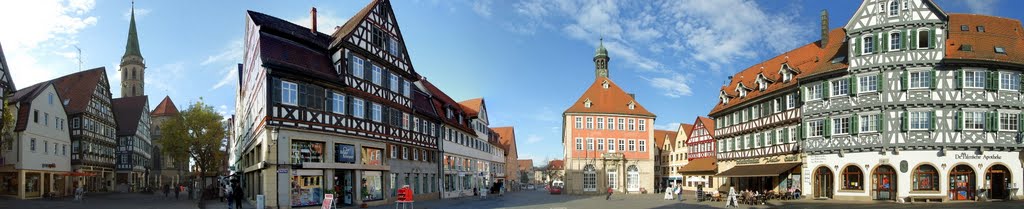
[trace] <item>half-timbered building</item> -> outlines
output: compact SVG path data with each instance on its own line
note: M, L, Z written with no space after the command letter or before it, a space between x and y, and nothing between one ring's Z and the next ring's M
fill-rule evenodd
M678 134L674 131L664 130L654 130L654 141L653 146L655 153L655 172L654 179L655 177L654 188L658 190L655 192L663 192L662 188L666 188L674 180L670 180L670 173L669 175L670 166L668 158L673 149L672 144Z
M715 125L714 120L706 117L698 116L693 124L692 129L684 141L687 148L685 155L686 165L679 169L678 172L683 177L685 184L682 185L684 189L693 190L699 186L703 188L713 189L717 187L716 182L722 182L717 180L713 177L718 171L716 149L717 144L714 135Z
M151 168L152 150L152 144L150 132L150 126L151 122L149 113L148 96L132 96L119 98L112 100L112 106L117 123L117 134L118 146L116 152L116 176L117 190L123 192L136 192L141 190L149 185L149 177Z
M563 114L563 136L562 140L565 158L565 191L570 194L601 194L609 187L619 193L640 194L642 188L652 192L654 181L655 156L653 135L655 115L647 110L636 100L634 95L626 92L608 77L608 53L601 42L594 57L596 78L581 96Z
M820 68L818 74L801 77L801 89L805 92L802 118L805 140L803 144L807 157L803 173L813 176L804 181L807 194L820 198L897 201L1003 199L1013 198L1012 188L1023 180L1019 154L1021 147L1022 113L1021 75L1024 52L1024 31L1019 20L972 14L947 14L931 0L865 0L844 27L847 52L823 57L823 60L848 60L848 67Z
M105 68L101 67L71 74L52 80L56 89L62 97L67 115L70 119L71 151L70 149L72 170L79 176L74 180L81 182L87 191L113 191L117 132L114 114L112 108L112 98Z
M417 114L414 105L412 83L419 79L404 45L404 41L389 0L373 0L330 35L318 32L316 28L316 9L311 10L311 27L305 27L268 15L252 11L247 12L246 22L244 63L239 75L240 84L236 104L236 127L239 157L238 169L241 173L247 199L253 202L257 194L265 195L265 205L283 208L314 206L321 204L326 189L336 191L338 205L383 205L392 200L399 183L415 183L415 176L420 178L420 185L411 185L420 195L432 188L438 188L430 169L415 167L402 175L402 180L407 176L412 180L399 181L391 160L385 156L396 150L419 165L436 161L438 124L429 119L422 119L425 113Z

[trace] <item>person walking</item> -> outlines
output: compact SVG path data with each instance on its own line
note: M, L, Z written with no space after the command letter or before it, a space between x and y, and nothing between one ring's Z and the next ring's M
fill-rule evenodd
M675 199L676 197L679 201L683 201L684 200L682 194L682 190L681 185L679 185L677 184L674 189L673 193L675 194Z
M193 199L191 191L191 189L188 185L184 186L184 188L183 192L187 194L188 198L188 200L192 200Z
M607 189L607 193L606 200L609 200L611 195L612 195L613 191L612 187L608 187Z
M170 186L167 184L166 183L163 187L163 193L165 196L165 198L168 197L168 196L170 192Z
M235 179L232 180L231 189L231 194L233 198L234 204L237 209L242 209L242 200L244 197L243 191L240 185L239 180Z
M734 188L735 187L730 187L727 200L726 203L726 207L738 207L737 196L736 192Z
M182 185L179 184L179 185L175 187L174 191L175 195L175 199L177 200L179 199L179 195L182 190L184 189Z

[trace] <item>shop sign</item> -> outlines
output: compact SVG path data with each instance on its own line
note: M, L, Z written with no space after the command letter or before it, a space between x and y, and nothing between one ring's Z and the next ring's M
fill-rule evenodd
M353 145L343 144L336 144L335 149L335 158L336 162L347 163L355 163L355 148Z
M785 162L794 162L799 161L799 156L797 155L789 155L791 156L786 156L784 159Z
M289 171L288 169L279 169L278 168L277 173L281 174L285 174L290 172Z
M989 160L1000 160L1002 156L996 155L984 155L978 154L970 155L966 153L960 153L956 155L955 154L955 159L960 160L976 160L980 159Z
M736 164L738 165L755 164L760 164L760 159L758 158L747 158L745 159L740 159L736 160Z
M807 161L808 164L816 165L819 164L824 164L827 158L826 156L822 155L809 155Z
M56 167L55 163L52 163L48 164L43 164L41 165L43 169L44 168L54 168Z
M772 163L781 161L780 157L776 156L771 156L773 157L766 157L765 159L766 163Z

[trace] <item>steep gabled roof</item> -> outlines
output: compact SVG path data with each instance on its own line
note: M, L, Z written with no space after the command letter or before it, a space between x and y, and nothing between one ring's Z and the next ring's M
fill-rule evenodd
M1019 20L991 16L971 14L949 14L949 30L948 44L945 49L945 61L976 61L999 62L1007 62L1019 65L1024 65L1024 30ZM959 49L964 45L971 45L972 51L963 51ZM995 53L995 47L1001 47L1005 50L1005 54ZM963 25L968 25L968 31L963 31L959 28ZM980 32L976 29L979 25L984 27L984 32Z
M563 170L564 168L564 161L562 160L553 160L548 163L548 170Z
M66 103L65 107L67 115L71 115L84 112L95 91L99 86L100 82L106 79L105 68L102 67L92 69L78 72L67 75L51 80L54 84L58 93L62 96L62 103ZM105 93L109 96L110 92Z
M307 27L298 25L289 21L255 11L248 10L247 13L253 24L260 26L261 31L284 37L286 39L300 41L304 44L313 46L322 49L326 49L330 36L326 34L318 32L313 32Z
M331 40L330 45L335 46L344 41L341 37L347 36L353 32L360 22L367 17L367 16L374 7L374 6L378 4L379 0L371 0L368 4L355 14L349 19L341 26L331 34Z
M459 102L459 104L463 107L466 112L467 115L471 117L478 117L478 115L483 106L483 98L473 98L475 99L471 99Z
M606 77L598 77L592 84L580 97L575 103L564 112L567 113L604 113L647 116L654 117L656 116L647 110L635 100L634 96L627 93L610 79ZM634 109L629 109L630 103L634 104ZM591 107L585 107L588 100L590 103ZM608 87L604 88L604 83L608 83Z
M112 107L117 123L117 136L128 136L135 135L138 128L138 126L143 114L148 111L146 105L149 97L144 95L142 96L126 97L113 99L111 103Z
M520 171L531 170L533 169L533 160L531 159L518 159L518 166Z
M667 139L669 142L674 141L674 139L678 132L666 130L659 130L655 129L654 132L655 146L661 147L660 146L664 145L664 144Z
M496 127L492 128L499 137L500 142L506 151L506 152L510 152L510 150L516 143L514 127L510 126L505 127Z
M714 133L715 127L714 120L711 119L706 117L700 116L698 116L694 124L693 129L697 129L696 128L698 124L702 126L707 130L708 134L709 137L710 135L713 139L714 137ZM688 134L692 137L693 134L692 131L690 133L686 133Z
M429 118L436 121L441 119L434 104L431 100L429 94L428 94L421 90L417 86L413 88L412 94L413 112Z
M427 93L431 95L432 101L436 111L439 117L444 123L457 128L475 137L475 130L470 127L468 121L470 117L464 117L463 121L459 121L458 117L450 118L446 117L445 112L446 107L454 109L457 113L455 114L463 114L464 111L460 104L459 104L452 99L445 93L431 83L425 78L421 78L418 82L424 87Z
M14 131L24 131L27 127L28 120L32 107L32 101L36 98L49 87L50 87L53 81L45 81L16 91L9 102L10 106L16 104L20 105L17 111L17 118L16 118ZM56 105L60 105L61 98L59 92L58 92L55 99L57 103Z
M168 97L170 96L165 96L165 97L154 109L150 114L153 116L172 116L177 115L180 113L179 112L172 100Z

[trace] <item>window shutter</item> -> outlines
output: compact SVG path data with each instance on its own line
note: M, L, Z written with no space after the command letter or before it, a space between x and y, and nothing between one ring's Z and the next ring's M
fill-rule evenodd
M364 80L371 81L372 83L372 68L373 64L368 59L364 61L363 66L363 76Z
M828 100L831 94L831 90L829 87L830 81L827 81L827 80L822 83L822 100Z
M878 53L876 52L881 52L880 49L882 47L881 43L882 41L879 36L880 35L874 34L874 38L873 39L875 43L874 44L875 46L873 52Z
M353 108L354 104L353 97L351 96L346 96L345 104L346 102L345 109L345 113L351 116L354 114Z
M995 71L990 71L992 70L988 71L987 70L986 90L993 91L997 90L997 88L996 86L998 85L996 77L997 77L997 72Z
M854 38L853 41L854 49L855 49L853 53L851 53L855 56L857 56L861 55L861 48L862 38Z
M826 117L824 123L824 136L827 137L831 136L832 131L831 128L831 119L830 117Z
M801 139L806 139L807 137L807 131L804 129L807 127L805 122L802 122L799 126L797 130L798 131L797 135L801 137Z
M786 142L790 142L789 132L789 128L783 128L782 131L782 139ZM1024 129L1020 129L1023 130L1024 130ZM1022 114L1024 114L1023 112Z
M917 42L914 41L917 40L917 32L912 30L911 30L907 33L909 33L908 40L909 40L908 43L910 49L917 49Z
M964 73L963 69L959 69L955 72L955 76L954 76L956 88L957 90L961 90L963 87L963 81Z
M1018 113L1018 132L1020 132L1024 131L1024 112L1020 113Z
M884 121L883 123L885 115L884 113L885 112L881 113L876 117L876 131L881 132L885 130Z
M851 116L849 127L850 129L849 133L852 135L857 135L859 131L859 127L858 124L859 118L858 114L853 114L852 118Z
M800 90L801 88L800 97L799 95L800 101L801 103L807 100L807 87L801 87Z
M887 33L883 33L881 41L882 48L878 51L881 52L888 51L889 47L889 36L891 36Z
M956 125L955 130L958 131L962 131L963 129L963 110L958 110L956 113L955 121Z
M931 82L930 86L931 90L936 90L937 88L937 83L938 79L937 78L937 74L935 69L932 69L932 71L930 71Z
M987 112L986 115L986 121L987 123L985 129L990 132L992 132L994 129L995 131L994 127L996 124L994 114L995 116L994 112Z
M1019 80L1020 84L1016 90L1020 91L1022 87L1023 89L1024 87L1024 73L1018 73Z
M901 75L900 83L901 85L901 89L905 91L908 89L908 77L909 72L905 69L904 69Z
M909 112L905 110L904 110L902 114L903 114L901 126L901 130L902 132L906 132L909 128Z
M884 79L885 81L884 73L880 71L876 80L877 84L877 91L881 93L884 88Z
M929 31L929 49L933 49L936 48L936 30L939 28L933 28L933 29Z
M850 87L849 91L849 95L852 96L856 96L857 92L858 92L857 77L853 75L850 75L852 76L848 78L849 80L849 87Z
M929 130L932 131L933 131L936 129L937 125L937 111L933 110L931 115L930 122L931 123L930 126Z
M914 33L909 29L908 29L904 31L904 32L901 36L902 39L903 37L905 41L901 41L902 45L903 44L902 48L905 49L910 49L910 46L913 45L912 33Z
M325 112L329 112L333 113L333 92L332 92L329 90L324 90L325 92L324 102L325 104Z
M281 101L281 81L280 79L275 77L276 78L272 78L271 84L272 88L271 96L274 103L280 103Z
M900 43L899 48L905 50L907 49L908 42L906 40L908 39L907 32L905 31L899 31L900 36L899 36L901 40L900 39Z

